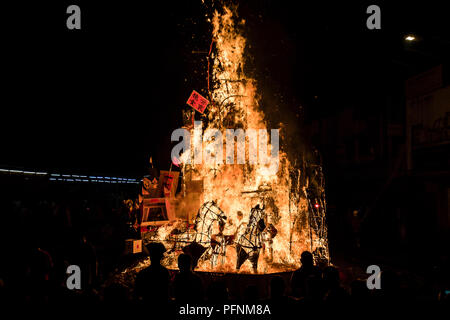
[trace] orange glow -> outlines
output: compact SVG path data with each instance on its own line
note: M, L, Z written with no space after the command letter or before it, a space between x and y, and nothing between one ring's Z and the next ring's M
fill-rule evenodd
M279 150L279 169L277 173L271 172L265 164L227 164L185 164L182 168L184 181L203 181L203 192L201 198L201 203L214 200L227 216L226 225L220 230L217 222L212 228L212 234L229 236L237 239L242 229L248 222L251 209L258 204L264 205L266 214L265 226L273 226L271 235L268 227L262 236L265 240L258 261L258 273L270 273L291 270L299 267L299 256L305 250L312 250L321 245L320 240L310 228L308 220L308 205L305 186L300 186L300 176L305 174L291 164L285 150ZM212 35L215 47L210 57L212 69L210 91L210 105L203 116L204 130L210 128L218 129L224 132L226 128L237 129L264 129L270 133L266 118L259 105L260 98L256 81L244 73L246 39L240 32L246 21L238 19L232 9L224 7L222 15L216 11L212 19ZM197 271L236 272L236 251L234 243L227 246L225 258L213 268L209 259L200 259ZM158 232L158 239L168 239L175 226L168 225L160 228ZM251 264L247 260L238 272L252 272ZM167 258L167 267L176 268L176 259ZM186 159L193 155L184 153L181 157L181 162L186 163ZM210 141L203 141L203 150L207 149ZM284 138L280 129L280 145ZM190 238L188 229L183 237ZM189 212L189 216L195 216L196 212ZM179 211L186 207L181 205ZM194 135L191 129L191 140ZM238 153L235 149L235 160Z

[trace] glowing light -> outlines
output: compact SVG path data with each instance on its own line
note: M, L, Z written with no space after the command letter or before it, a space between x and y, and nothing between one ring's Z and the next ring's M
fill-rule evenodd
M252 208L263 207L264 229L260 235L265 248L246 253L258 256L257 273L271 273L295 269L299 267L299 258L302 251L320 248L328 255L328 250L323 236L308 226L308 213L309 205L299 178L303 173L291 163L285 150L279 150L279 169L276 173L260 162L247 165L238 164L206 163L187 164L182 167L183 185L201 181L201 203L214 201L227 217L222 224L209 218L211 230L207 232L217 240L221 239L220 259L215 260L206 254L198 261L197 270L203 271L238 272L254 272L251 263L246 262L237 271L238 245L242 246L242 238L250 221ZM208 97L211 103L208 107L206 127L202 130L217 129L223 132L228 128L240 128L244 131L249 129L269 131L280 127L271 128L261 107L260 94L257 87L257 81L245 72L245 68L247 40L241 31L246 22L237 17L234 9L223 7L220 13L215 11L211 20L213 40L211 46L208 78ZM194 232L172 233L177 225L163 225L154 233L145 236L151 237L150 241L158 240L169 246L193 241ZM181 199L177 210L189 211L189 217L195 217L198 207L192 208L191 199L187 196ZM165 265L170 268L176 268L176 258L168 255ZM210 150L210 141L200 141L203 150ZM181 161L192 157L190 150L181 155ZM191 128L191 143L195 144L195 128ZM237 148L232 157L237 158ZM280 141L284 138L280 129ZM273 146L268 142L268 151ZM226 246L233 247L225 250Z

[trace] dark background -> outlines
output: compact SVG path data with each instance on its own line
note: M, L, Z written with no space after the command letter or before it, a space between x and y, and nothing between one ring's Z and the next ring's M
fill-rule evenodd
M181 124L181 110L192 89L204 90L206 82L204 73L206 60L200 54L192 54L192 50L208 50L211 38L209 28L204 16L209 10L198 1L141 2L81 1L24 1L2 5L2 87L1 164L35 169L44 168L104 172L110 174L141 175L151 154L161 168L169 167L170 133ZM379 108L379 102L391 92L403 93L403 79L449 57L448 21L444 7L427 2L377 2L382 12L382 30L368 30L365 24L369 2L349 3L298 1L267 1L254 1L240 5L241 16L247 20L247 34L256 74L267 109L277 108L278 117L293 126L337 112L345 106L352 105L363 113L372 108ZM67 30L65 10L69 4L79 4L82 12L82 30ZM413 49L425 51L410 52L402 38L409 32L419 33L425 40Z

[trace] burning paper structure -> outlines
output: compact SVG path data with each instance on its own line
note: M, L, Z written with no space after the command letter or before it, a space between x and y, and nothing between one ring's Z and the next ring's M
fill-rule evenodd
M264 209L260 208L259 204L252 208L248 224L243 234L239 236L239 238L236 244L236 250L237 256L236 269L239 270L243 263L248 259L252 264L253 271L257 272L258 261L261 248L263 244L262 239L262 234L266 227L264 220L266 219Z
M245 141L226 154L228 158L245 154L245 163L227 163L210 161L198 163L188 161L194 151L190 149L179 158L182 175L182 196L176 210L188 215L184 221L160 226L145 236L144 241L161 241L169 249L163 262L169 267L176 268L176 256L183 251L191 253L198 262L197 269L202 271L271 273L290 270L298 267L301 251L310 250L318 259L329 260L325 215L326 209L323 178L320 163L303 163L302 167L291 165L286 149L278 152L278 171L270 170L270 164L248 161L250 152L243 150L250 144L247 136ZM208 97L210 102L207 113L201 115L204 129L214 128L224 131L229 128L247 130L251 129L268 131L268 125L264 114L259 105L256 81L244 73L244 51L246 40L235 25L243 26L245 21L239 21L231 9L225 8L215 12L212 18L213 40L208 58ZM200 142L206 154L216 156L210 148L212 144L223 142L203 138ZM269 151L273 146L260 136L259 140ZM195 140L194 128L187 126L192 133L189 138ZM195 221L192 206L196 200L197 201ZM191 192L193 184L198 190Z

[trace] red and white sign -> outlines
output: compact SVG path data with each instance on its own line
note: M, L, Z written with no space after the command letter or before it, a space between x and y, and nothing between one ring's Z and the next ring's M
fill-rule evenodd
M196 110L201 113L203 113L209 103L209 101L194 90L193 90L187 102L187 104Z

